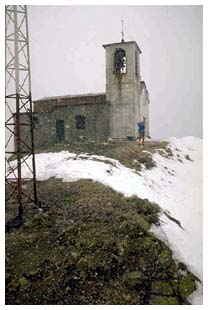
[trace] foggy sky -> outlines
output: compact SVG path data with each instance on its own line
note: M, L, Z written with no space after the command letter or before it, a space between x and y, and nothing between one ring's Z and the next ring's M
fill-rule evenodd
M202 6L115 6L34 6L28 6L31 71L32 71L32 95L34 100L47 96L88 93L105 92L105 50L101 45L121 41L121 19L124 19L124 29L125 41L135 40L142 51L140 58L141 75L147 86L150 98L150 134L152 138L164 138L172 136L180 137L190 135L202 137L202 64Z

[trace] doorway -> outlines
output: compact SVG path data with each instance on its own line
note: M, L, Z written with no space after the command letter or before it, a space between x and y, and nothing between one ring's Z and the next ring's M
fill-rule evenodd
M64 142L65 136L64 120L56 120L56 141L57 143L61 143Z

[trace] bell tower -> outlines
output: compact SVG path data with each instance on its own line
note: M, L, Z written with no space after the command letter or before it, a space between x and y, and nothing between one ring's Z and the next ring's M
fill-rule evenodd
M103 45L106 52L106 99L110 104L110 137L114 139L125 139L129 137L135 137L137 134L137 124L139 120L140 112L140 68L139 55L141 54L141 50L135 41L125 42L122 38L122 41L118 43L107 44Z

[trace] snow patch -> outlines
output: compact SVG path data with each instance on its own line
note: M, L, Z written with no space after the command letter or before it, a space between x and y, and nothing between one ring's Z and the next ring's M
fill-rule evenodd
M122 193L126 196L136 195L143 199L148 199L152 202L155 202L172 217L179 221L183 229L175 222L171 220L163 212L161 215L161 225L156 227L152 226L151 230L160 238L166 242L172 250L176 259L185 263L192 272L202 281L202 267L203 245L202 226L203 222L202 217L202 174L202 140L194 137L185 137L180 139L174 138L168 138L169 147L174 155L168 158L158 153L153 154L153 159L157 166L150 170L143 169L138 173L135 169L130 169L124 166L118 161L114 159L96 155L80 154L79 155L65 151L57 153L44 153L36 155L36 175L38 180L45 180L53 177L60 178L67 182L76 181L80 179L91 179L111 187L115 190ZM202 304L202 285L198 283L198 289L190 299L193 304ZM23 165L22 172L23 177L31 177L30 172L26 165ZM11 166L15 166L16 162L10 162ZM31 162L28 158L27 163L31 167Z

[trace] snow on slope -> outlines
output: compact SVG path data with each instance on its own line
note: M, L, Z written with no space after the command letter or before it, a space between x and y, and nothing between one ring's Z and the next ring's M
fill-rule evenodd
M173 251L175 258L185 263L194 274L202 281L202 257L203 253L202 236L202 164L202 139L191 137L185 137L180 139L174 138L169 139L169 146L173 153L173 157L170 159L155 153L153 158L157 166L150 170L144 169L140 172L125 167L116 160L101 156L82 154L78 155L64 151L57 153L44 153L36 155L36 174L38 180L44 180L52 177L61 178L65 181L75 181L84 178L100 182L122 193L126 196L136 195L141 198L146 198L159 204L166 213L180 222L182 228L174 222L169 219L165 214L161 215L161 227L152 227L153 232L167 243ZM199 283L199 290L191 300L193 304L202 304L202 287ZM24 177L29 177L29 171L25 165L22 172Z

